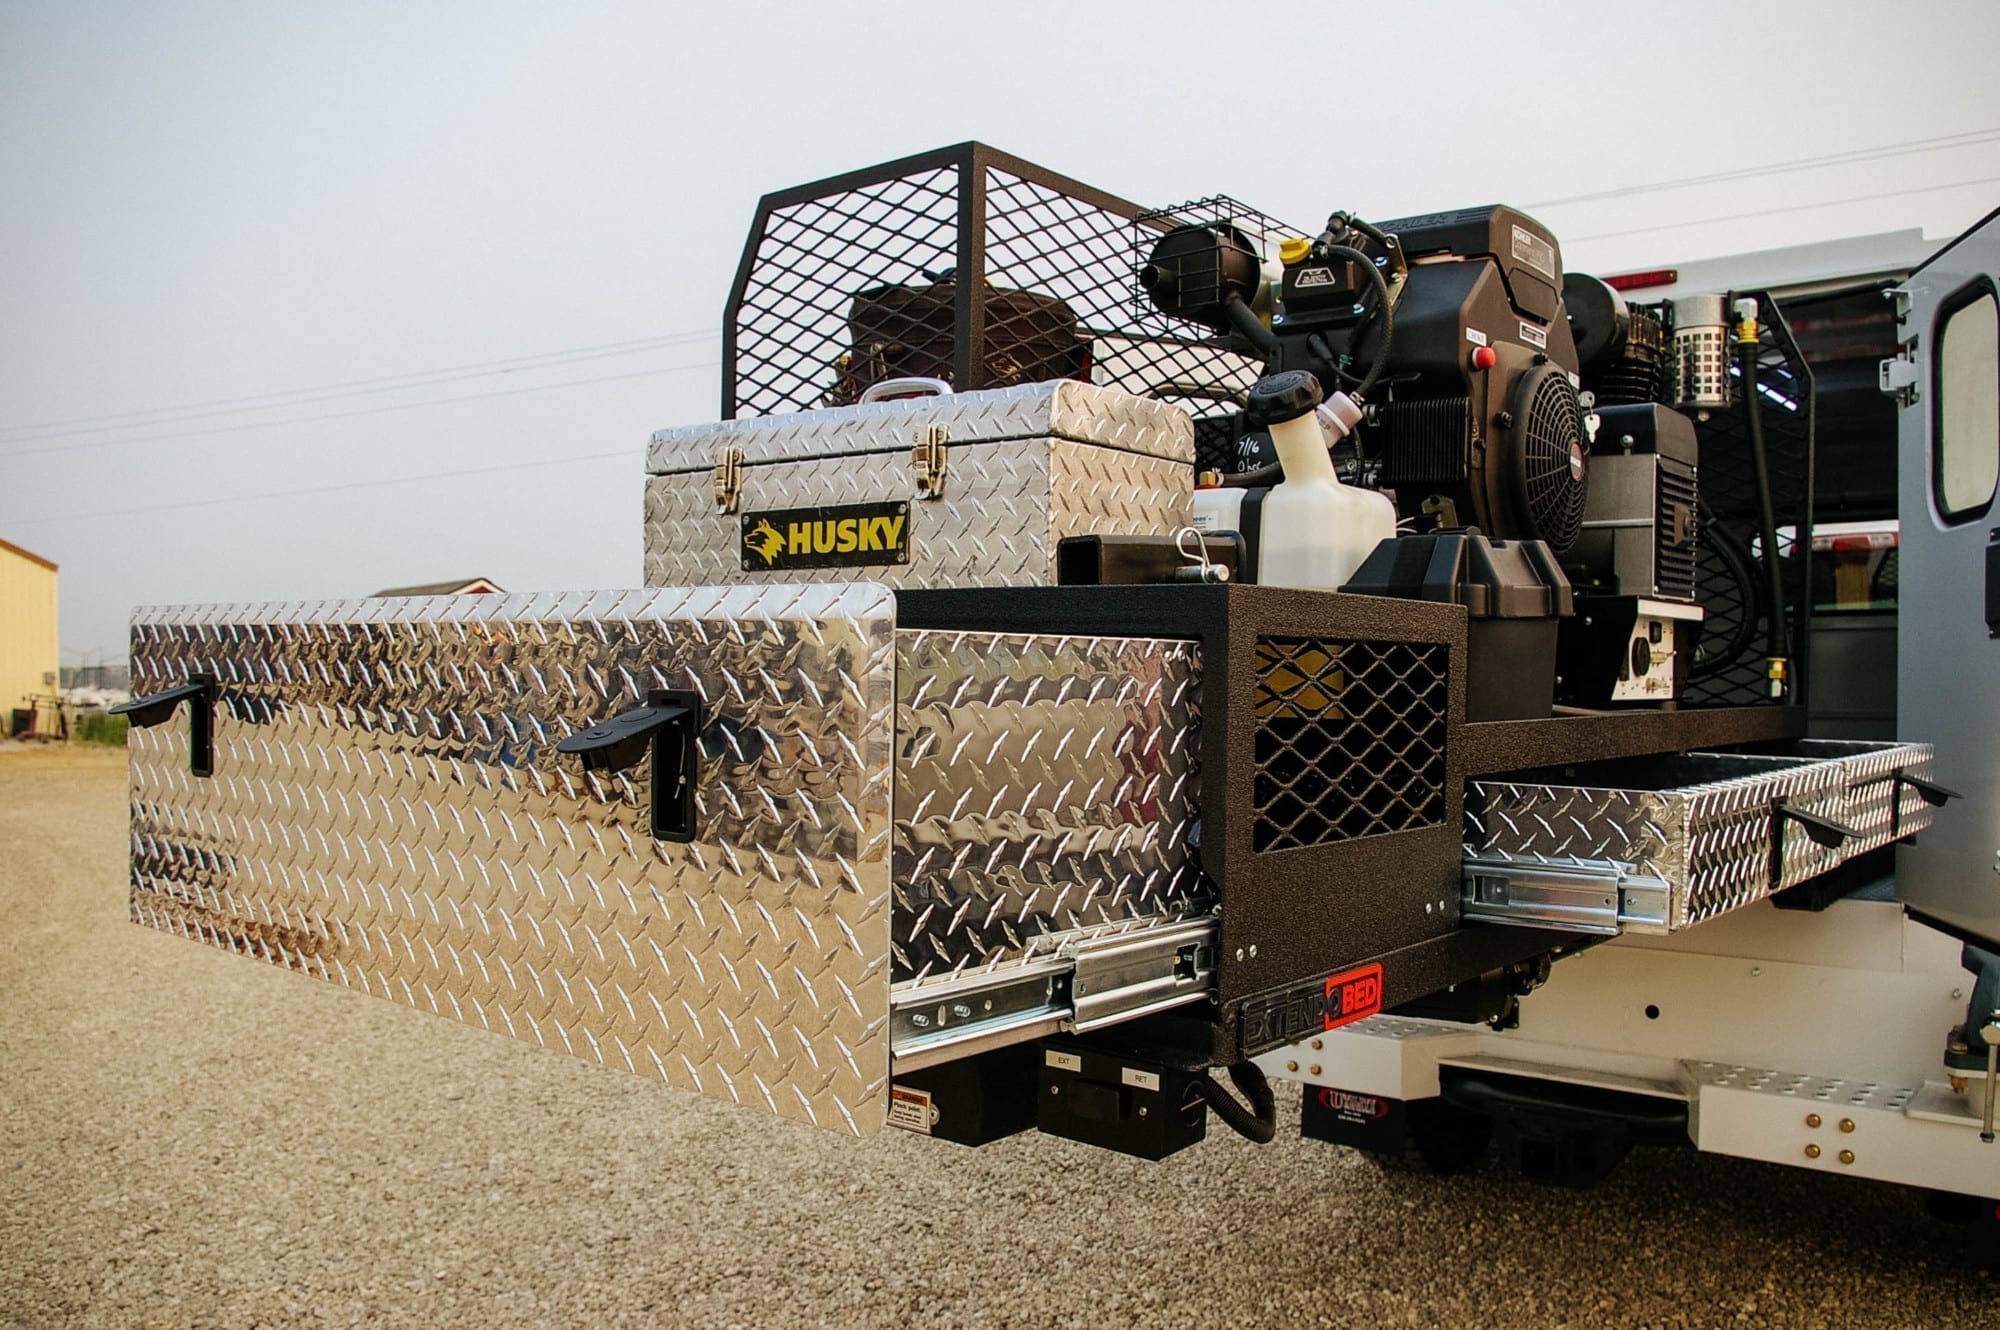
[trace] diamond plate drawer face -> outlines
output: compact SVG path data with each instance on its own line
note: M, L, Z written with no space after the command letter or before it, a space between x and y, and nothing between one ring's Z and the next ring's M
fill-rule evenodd
M859 576L910 589L1054 584L1058 540L1076 534L1171 534L1191 519L1191 479L1186 463L1053 438L951 446L943 494L939 498L917 501L909 450L744 467L737 512L718 513L708 471L649 477L646 483L644 575L648 586L835 581ZM768 571L745 567L740 513L878 501L908 502L911 554L907 564Z
M1804 811L1839 820L1844 810L1844 785L1836 763L1764 759L1765 771L1664 790L1595 788L1486 781L1472 782L1467 801L1467 852L1562 865L1612 861L1665 882L1669 889L1668 929L1681 929L1767 896L1837 865L1842 852L1817 845L1797 822L1784 821L1783 875L1772 883L1773 803L1781 798Z
M1000 971L1048 956L1064 941L1097 934L1142 930L1209 913L1216 905L1188 847L1198 802L1197 646L1187 642L1130 638L1067 638L904 630L898 633L897 777L894 846L894 973L900 987L976 971Z
M189 775L186 714L131 734L132 914L136 922L705 1094L838 1130L869 1135L884 1125L888 1065L889 870L894 598L882 586L857 584L554 596L463 596L141 611L132 630L134 692L162 690L201 670L219 678L213 778ZM661 844L648 834L648 764L612 776L588 775L555 742L663 688L696 688L707 701L693 843Z

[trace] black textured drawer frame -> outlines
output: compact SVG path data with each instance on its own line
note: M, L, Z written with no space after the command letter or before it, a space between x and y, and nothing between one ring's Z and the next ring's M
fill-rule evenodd
M1312 1016L1312 996L1328 977L1359 966L1382 964L1383 1006L1393 1007L1514 962L1580 945L1574 934L1482 924L1460 926L1458 900L1464 783L1470 776L1623 755L1709 748L1799 734L1803 715L1791 707L1637 712L1474 724L1465 723L1466 618L1460 606L1265 587L1137 585L902 592L898 600L902 627L1004 632L1181 637L1201 642L1202 777L1201 865L1221 886L1219 1009L1206 1035L1208 1056L1221 1063L1312 1033L1286 1014ZM1258 740L1276 708L1269 688L1260 700L1260 641L1267 671L1277 654L1272 642L1365 644L1369 652L1443 652L1447 679L1424 703L1443 732L1442 821L1318 843L1259 851L1256 845Z

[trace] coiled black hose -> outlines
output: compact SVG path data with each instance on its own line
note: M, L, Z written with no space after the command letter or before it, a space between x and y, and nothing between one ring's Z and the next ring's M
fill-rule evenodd
M1276 1135L1275 1098L1268 1081L1261 1070L1254 1063L1241 1062L1229 1066L1228 1073L1231 1081L1250 1103L1248 1111L1206 1074L1198 1075L1192 1084L1196 1092L1236 1133L1258 1144L1269 1144Z

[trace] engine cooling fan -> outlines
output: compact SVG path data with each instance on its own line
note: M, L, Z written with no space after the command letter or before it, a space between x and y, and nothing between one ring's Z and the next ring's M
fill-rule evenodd
M1548 363L1524 372L1514 388L1507 468L1516 516L1525 527L1522 536L1545 541L1557 555L1569 550L1580 534L1586 494L1588 446L1584 438L1581 402L1567 374Z

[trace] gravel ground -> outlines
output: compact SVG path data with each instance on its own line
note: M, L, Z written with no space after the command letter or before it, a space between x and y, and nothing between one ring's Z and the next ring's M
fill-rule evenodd
M1381 1170L1354 1153L1295 1138L1259 1148L1222 1133L1157 1166L1030 1134L974 1152L893 1133L862 1143L779 1123L140 929L125 922L123 753L54 749L0 751L0 1230L0 1324L155 1326L401 1325L998 1326L1707 1325L1748 1322L1838 1327L2000 1324L1994 1282L1957 1259L1911 1194L1885 1186L1682 1152L1639 1151L1610 1183L1585 1195L1539 1189L1493 1167L1450 1182Z

